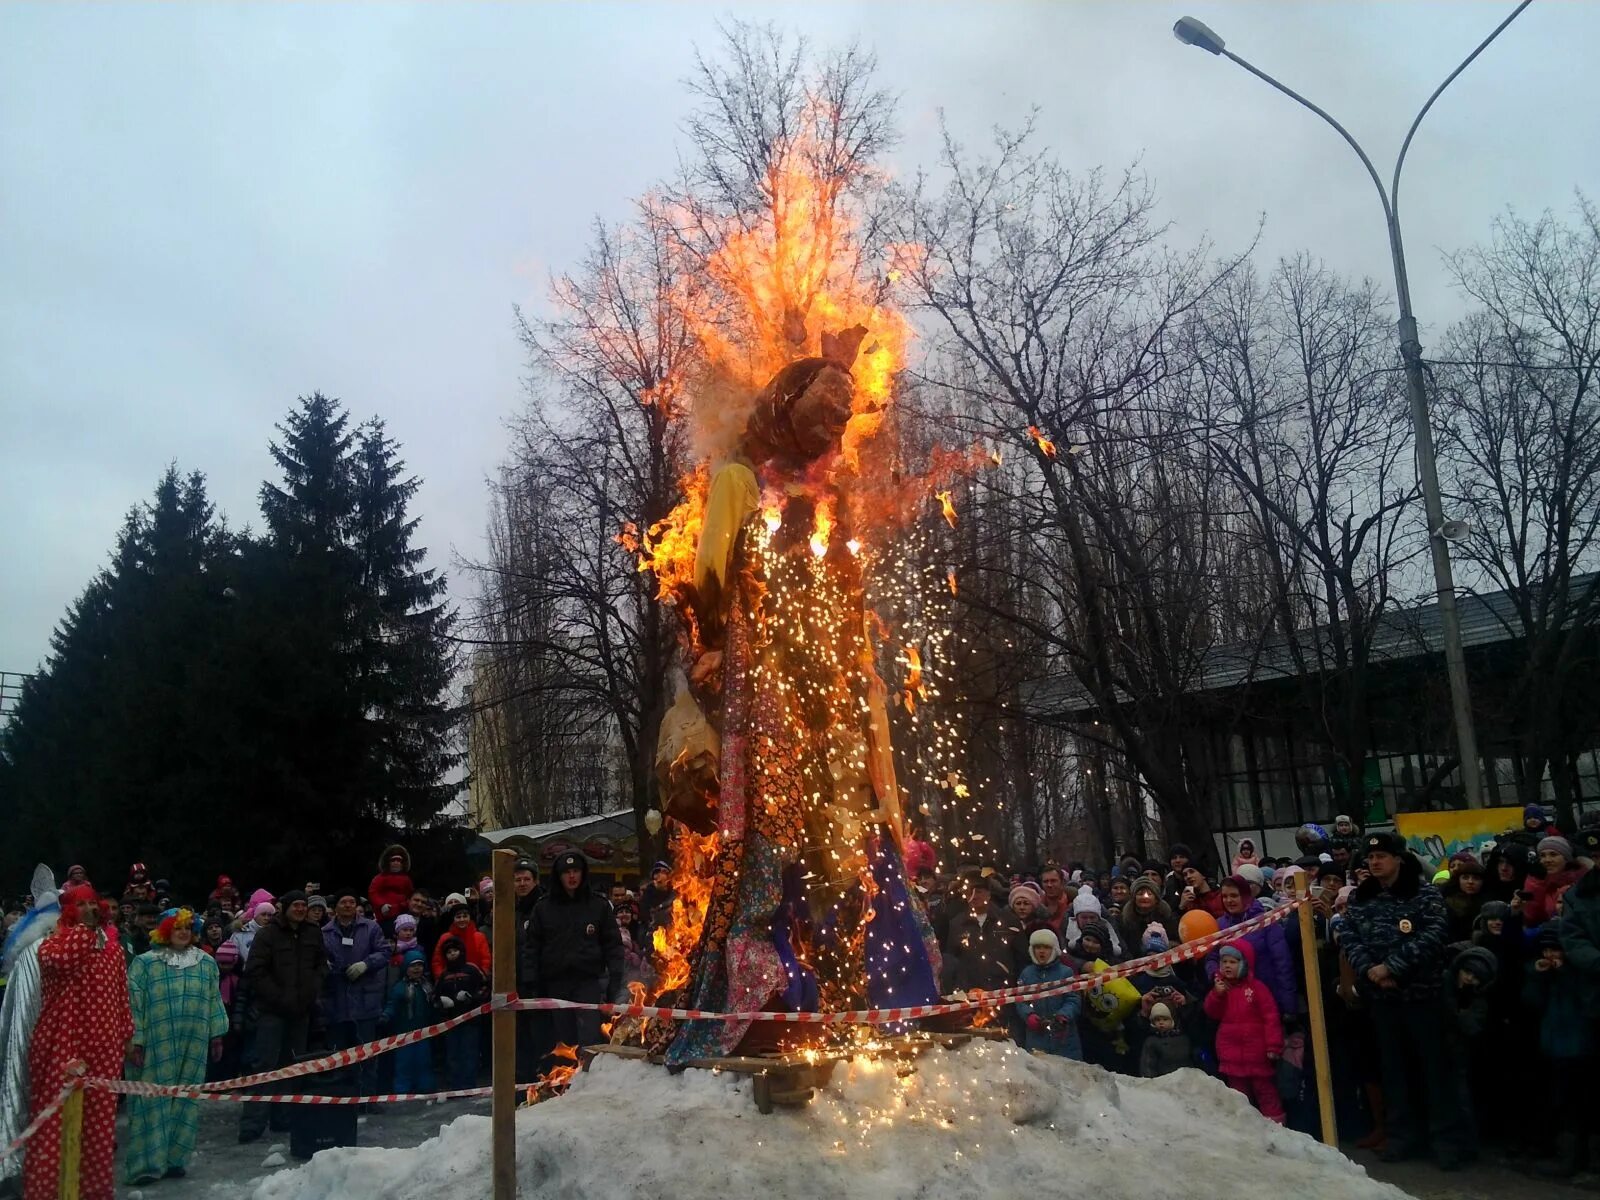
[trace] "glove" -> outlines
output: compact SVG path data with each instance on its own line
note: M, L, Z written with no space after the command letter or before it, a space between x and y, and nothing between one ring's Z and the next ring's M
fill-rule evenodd
M1026 1020L1026 1024L1029 1030L1036 1033L1041 1031L1044 1027L1044 1022L1041 1016L1037 1013L1033 1013L1028 1016Z
M211 1062L218 1062L222 1059L224 1051L224 1039L219 1037L210 1039L209 1057Z
M390 915L393 911L393 905L387 904L382 905L381 914L386 917Z
M351 964L345 971L346 978L352 982L358 981L367 971L367 964L363 961Z
M463 1004L467 1003L470 999L470 994L463 990L457 992L455 996L456 1001Z
M448 1010L454 1008L455 1004L454 1000L448 996L440 996L439 1003L442 1009Z
M138 1069L142 1069L145 1063L145 1048L141 1045L130 1045L126 1057L129 1064Z

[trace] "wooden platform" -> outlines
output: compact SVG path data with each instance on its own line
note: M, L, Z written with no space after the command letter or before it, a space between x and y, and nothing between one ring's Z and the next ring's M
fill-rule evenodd
M749 1075L752 1080L752 1093L759 1113L770 1114L775 1107L801 1107L809 1103L818 1088L827 1086L837 1065L865 1053L908 1061L930 1051L952 1049L974 1040L1008 1040L1005 1028L991 1026L946 1032L902 1035L873 1043L871 1049L811 1050L756 1056L730 1056L693 1059L683 1064L686 1068ZM582 1068L587 1071L595 1057L602 1054L665 1066L664 1057L635 1046L603 1044L584 1047L579 1051Z

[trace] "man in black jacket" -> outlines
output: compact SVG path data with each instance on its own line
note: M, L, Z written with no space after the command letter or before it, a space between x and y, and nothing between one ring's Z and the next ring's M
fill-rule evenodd
M553 865L553 882L548 895L536 903L524 933L518 977L528 980L528 995L593 1003L618 999L624 976L623 945L614 912L607 900L594 894L587 885L588 866L583 854L569 851L557 857ZM599 1043L601 1015L593 1010L554 1010L549 1026L552 1040L579 1046ZM549 1067L542 1060L550 1048L541 1044L541 1072Z
M310 1019L329 967L321 928L308 919L307 894L295 888L280 897L277 914L255 935L244 972L256 1016L248 1073L271 1070L289 1064L307 1049ZM270 1115L283 1120L278 1104L248 1103L241 1105L239 1142L256 1141L266 1130Z
M518 858L513 867L514 920L517 951L517 987L519 995L531 997L534 993L534 979L526 952L526 930L541 895L535 863L528 858ZM549 1028L548 1013L520 1011L516 1014L517 1026L517 1076L519 1081L530 1082L536 1077L542 1036Z

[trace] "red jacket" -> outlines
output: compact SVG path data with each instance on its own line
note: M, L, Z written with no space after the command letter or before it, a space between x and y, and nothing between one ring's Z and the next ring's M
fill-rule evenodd
M372 904L375 918L381 923L387 924L407 909L414 890L414 884L409 874L399 874L381 873L373 878L369 886L368 897Z
M452 935L464 944L467 960L481 971L487 979L492 979L491 951L488 942L483 933L474 927L464 932L451 924L442 931L434 951L432 961L432 974L436 980L445 974L445 965L442 953L442 943Z
M1533 894L1524 906L1522 914L1524 926L1529 928L1540 925L1556 917L1559 894L1562 889L1576 883L1585 873L1585 869L1574 864L1541 879L1529 878L1525 887Z
M1272 1077L1276 1068L1268 1058L1268 1054L1281 1055L1284 1041L1278 1008L1269 988L1254 978L1255 949L1244 939L1229 943L1238 947L1245 957L1246 977L1219 990L1215 986L1207 992L1203 1007L1207 1016L1219 1023L1215 1041L1219 1073L1225 1077Z

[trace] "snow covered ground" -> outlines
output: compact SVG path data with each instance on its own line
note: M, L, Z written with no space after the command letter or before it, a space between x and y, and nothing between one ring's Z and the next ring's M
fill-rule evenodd
M519 1194L590 1200L732 1200L752 1196L805 1200L954 1200L1091 1195L1106 1200L1154 1200L1263 1193L1318 1196L1318 1200L1404 1200L1405 1193L1374 1180L1338 1152L1261 1119L1240 1096L1197 1071L1184 1071L1155 1082L1116 1076L1081 1064L1029 1055L1007 1043L973 1043L953 1052L931 1052L909 1065L863 1059L843 1065L808 1107L758 1114L745 1077L694 1070L673 1077L660 1067L602 1056L564 1097L518 1112ZM328 1150L303 1166L278 1172L257 1183L253 1200L483 1200L491 1167L488 1117L463 1116L414 1149L357 1148Z

